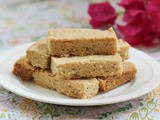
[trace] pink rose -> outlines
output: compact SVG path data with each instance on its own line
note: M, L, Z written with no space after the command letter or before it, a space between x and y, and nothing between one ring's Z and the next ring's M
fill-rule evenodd
M123 1L119 4L126 9L123 17L123 19L126 24L125 26L119 25L117 25L117 26L119 30L123 35L126 41L132 45L137 45L141 43L145 44L146 45L152 45L153 41L160 35L160 14L160 9L154 7L156 6L155 3L158 5L158 0L150 0L147 4L145 3L141 0L121 0Z

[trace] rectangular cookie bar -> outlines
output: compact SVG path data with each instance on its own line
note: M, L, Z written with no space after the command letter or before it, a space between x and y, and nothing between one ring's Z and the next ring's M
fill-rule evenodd
M20 59L15 62L12 73L18 76L23 80L32 80L32 74L35 69L35 67L34 67L31 65L30 65L29 61L26 56L22 57Z
M49 68L50 66L50 55L48 53L47 42L47 38L44 39L39 41L34 44L30 47L28 48L26 54L27 52L27 57L33 66L39 67L42 68Z
M33 81L37 84L44 87L52 89L58 91L58 92L66 95L72 97L81 99L85 99L90 98L97 94L99 89L99 82L96 78L88 79L83 79L77 80L79 79L73 80L65 80L59 79L57 80L49 70L43 70L37 69L33 74L34 79Z
M99 87L101 91L105 91L105 92L113 89L119 86L124 84L125 83L130 81L134 79L137 71L135 65L133 63L129 62L124 62L123 65L123 72L121 76L116 76L98 79L99 81Z
M50 29L49 32L49 42L48 46L49 50L49 54L56 56L78 56L93 55L97 55L101 54L108 55L117 53L118 48L117 47L117 38L115 33L113 29L111 28L109 29L104 31L92 29Z
M129 50L130 46L126 41L125 43L122 39L118 39L119 52L118 50L118 52L122 58L122 60L125 60L129 58Z
M62 93L71 97L73 97L81 99L90 98L97 94L99 89L99 82L98 80L94 78L90 79L72 80L56 80L54 76L51 74L50 70L46 70L34 67L35 66L30 65L28 60L26 56L21 58L15 63L13 70L13 73L18 76L23 80L33 80L33 76L34 78L34 82L39 85L43 87L49 88L55 90L56 90L61 93Z
M86 56L62 57L64 58L51 57L51 70L53 74L54 75L59 78L69 79L82 78L87 78L100 77L104 77L117 75L117 76L122 74L122 60L118 53L114 55L96 55Z

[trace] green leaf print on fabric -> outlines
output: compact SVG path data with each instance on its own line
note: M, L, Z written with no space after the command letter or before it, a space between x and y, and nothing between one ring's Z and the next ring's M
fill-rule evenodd
M130 117L130 120L139 120L139 116L137 112L133 112Z
M140 101L140 106L143 106L145 104L141 102Z
M18 97L20 97L18 95L14 95L12 98L12 102L15 103L16 102Z
M123 112L128 110L134 107L131 105L133 104L129 103L124 106L124 107L116 109L115 111L103 113L98 116L97 119L102 119L107 118L108 119L114 115L115 113L119 112ZM113 117L113 119L114 119L114 118Z
M152 101L148 101L147 103L147 107L151 109L152 109L157 105Z
M79 113L78 109L74 108L70 107L72 108L66 107L65 107L64 111L66 112L64 113L71 115L75 115Z
M11 114L8 114L8 119L11 119Z
M151 100L146 103L146 107L144 107L144 106L137 111L138 112L133 112L131 115L129 120L135 120L133 119L137 120L139 119L142 120L147 120L145 119L150 120L151 120L153 119L149 117L152 117L150 115L154 109L155 109L158 104L159 99L155 100L151 99L153 100Z
M141 118L145 118L146 117L148 113L148 109L146 107L142 107L144 108L139 109L139 114Z
M39 119L43 119L44 117L49 116L47 117L54 119L52 118L57 117L61 115L61 113L57 110L56 106L50 104L44 103L42 103L36 102L37 110L38 110L40 115L39 118Z
M2 118L6 115L3 113L2 113L0 114L0 118Z

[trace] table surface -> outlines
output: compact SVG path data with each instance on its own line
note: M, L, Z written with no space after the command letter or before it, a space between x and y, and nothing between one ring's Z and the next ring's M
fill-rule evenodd
M53 27L53 28L72 27L84 27L82 28L90 27L88 23L89 17L87 14L87 7L90 2L93 2L93 0L83 0L79 1L69 0L60 0L62 1L54 0L56 1L30 0L13 0L12 2L9 0L3 1L5 2L0 1L0 52L15 46L39 40L47 35L48 28ZM65 119L89 119L126 120L142 120L140 119L149 120L160 120L160 86L151 92L146 95L139 98L124 102L110 105L99 106L85 107L77 107L56 105L39 102L33 101L17 95L1 87L0 88L0 120L14 119L21 120L32 120L42 119L40 120L56 119L60 120ZM146 52L158 61L160 62L160 46L152 48L147 48L143 46L136 47Z

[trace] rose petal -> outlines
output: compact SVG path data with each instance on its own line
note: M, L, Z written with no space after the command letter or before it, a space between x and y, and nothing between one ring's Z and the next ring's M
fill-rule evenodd
M91 17L90 23L94 29L95 28L100 27L105 25L105 26L109 24L114 24L115 21L117 17L117 15L114 9L109 3L110 2L104 2L100 3L90 4L89 7L88 12Z
M140 8L143 9L141 8L145 9L144 2L141 0L123 0L118 4L121 6L126 9L135 8Z
M155 39L155 35L147 29L144 27L138 27L133 25L129 25L123 26L117 25L117 26L119 30L124 36L125 40L130 44L133 45L137 45L141 43L143 43L147 45L147 43L153 43L151 42Z
M149 13L154 14L156 12L160 12L160 0L149 0L148 3L148 7L147 8Z
M143 19L146 18L147 14L146 15L146 11L137 9L136 10L134 9L129 9L131 10L127 10L124 15L123 20L130 23L133 22L137 21L142 21L139 19ZM139 23L140 22L138 22L138 23Z
M89 6L88 12L91 16L93 12L94 13L101 12L106 12L106 11L110 13L111 13L115 12L114 8L111 6L109 2L101 2L103 3L99 3L91 4Z
M121 32L126 35L133 36L138 34L143 31L143 28L134 26L130 25L132 26L128 25L124 26L118 25L117 26L120 31Z
M100 22L92 19L90 20L90 24L91 24L93 28L97 28L102 27L107 25L110 24L114 24L114 20L116 20L114 18L104 22ZM107 22L107 24L105 23Z
M116 17L116 14L109 14L101 12L102 13L98 13L91 19L93 19L100 22L108 21L110 19L116 19L117 15Z

